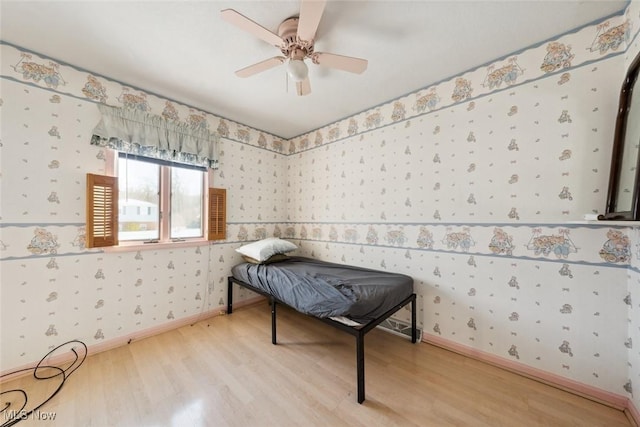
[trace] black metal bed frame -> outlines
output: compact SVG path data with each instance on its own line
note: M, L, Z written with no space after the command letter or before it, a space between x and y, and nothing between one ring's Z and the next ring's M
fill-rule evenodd
M360 404L365 400L364 339L365 334L370 331L407 304L411 302L411 339L412 343L416 343L417 339L416 316L416 293L412 294L392 308L377 318L372 320L365 324L354 326L350 326L332 319L310 316L334 327L340 330L348 333L356 338L357 392L357 400ZM245 282L239 280L232 276L228 276L228 305L227 314L233 313L233 297L232 292L234 283L266 297L269 301L271 308L272 344L277 345L276 334L276 308L277 304L281 304L285 306L290 307L289 305L276 298L272 295Z

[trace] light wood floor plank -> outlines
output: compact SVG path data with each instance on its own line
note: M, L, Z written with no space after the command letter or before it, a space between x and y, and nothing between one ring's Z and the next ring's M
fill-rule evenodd
M40 410L57 414L55 420L46 422L31 420L21 422L19 426L128 426L145 427L168 426L434 426L590 426L629 427L630 423L622 412L521 376L428 344L412 344L406 339L376 329L365 337L366 401L360 406L356 401L355 338L284 307L278 312L278 346L271 345L270 311L267 305L260 304L235 311L233 315L217 317L92 356L71 376L59 394ZM31 401L43 398L56 387L53 381L35 381L29 376L0 385L2 390L19 387L27 389Z

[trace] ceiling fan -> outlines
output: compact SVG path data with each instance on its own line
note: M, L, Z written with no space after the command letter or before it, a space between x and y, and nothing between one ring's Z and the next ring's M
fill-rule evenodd
M328 53L314 51L314 47L316 32L327 0L301 0L299 16L290 17L282 22L279 26L276 34L236 11L232 9L221 10L221 16L224 20L278 48L284 56L276 56L241 69L234 73L240 77L248 77L286 63L288 75L295 81L298 95L306 95L312 92L308 75L308 67L304 61L307 57L314 64L359 74L366 70L369 61L364 59Z

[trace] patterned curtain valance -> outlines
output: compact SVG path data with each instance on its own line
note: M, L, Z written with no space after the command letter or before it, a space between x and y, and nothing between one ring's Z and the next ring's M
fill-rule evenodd
M171 122L162 117L134 109L113 107L102 104L97 104L102 116L100 121L94 129L91 144L114 149L122 152L207 167L213 169L218 169L218 147L219 139L218 135L203 128L196 128L185 123Z

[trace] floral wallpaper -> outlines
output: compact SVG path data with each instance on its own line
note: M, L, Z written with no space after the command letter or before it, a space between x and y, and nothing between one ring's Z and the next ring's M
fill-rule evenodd
M406 273L413 276L422 301L420 322L427 340L431 335L625 396L628 377L626 362L626 316L627 268L635 253L626 228L573 223L586 213L601 212L606 198L614 116L623 58L619 56L570 70L569 81L555 74L493 94L327 144L325 149L301 151L289 168L290 223L282 230L284 235L310 242L303 249L312 256Z
M94 101L53 90L55 86L71 86L79 73L66 72L64 78L54 78L61 68L42 66L28 76L28 83L39 81L45 88L7 78L1 80L0 113L2 117L2 138L0 142L0 190L3 201L0 205L0 256L2 280L0 326L3 339L0 354L2 372L36 361L50 349L70 339L80 338L90 346L128 335L133 335L181 318L215 313L226 307L226 280L232 265L240 261L233 245L215 244L183 249L166 249L110 253L85 248L85 191L86 173L105 173L106 151L89 144L92 130L99 120L99 114ZM286 158L278 154L263 156L264 149L227 138L221 140L221 159L240 162L246 157L258 176L241 172L236 176L233 166L217 170L216 183L223 181L226 170L249 193L265 190L259 201L247 197L246 210L264 211L264 220L281 221L285 220L284 193L279 197L273 188L284 188ZM151 97L124 97L122 101L138 105L152 104ZM244 204L230 203L230 214L243 220ZM247 290L237 290L237 301L251 296ZM109 91L90 91L105 96Z
M544 42L327 126L288 140L135 89L96 74L89 74L11 45L0 44L2 136L0 142L0 259L2 263L1 331L4 341L17 344L0 348L1 372L34 361L58 343L77 337L91 345L185 317L217 310L226 304L226 277L239 258L234 249L244 242L275 235L295 241L301 255L409 274L415 279L420 325L425 338L436 337L629 398L640 408L632 386L640 381L640 362L632 341L640 341L639 275L640 241L637 228L580 222L584 214L601 212L605 202L616 106L621 78L638 49L639 2L631 2L625 13ZM193 248L109 253L84 248L84 175L105 172L105 152L89 144L91 131L99 118L95 103L133 107L217 131L222 136L221 161L214 185L228 189L228 241ZM403 309L394 320L407 323L410 313ZM245 291L239 291L239 299L251 296Z
M628 274L628 287L627 292L624 297L624 302L627 307L627 336L625 342L628 354L628 380L624 385L625 390L627 391L635 404L636 408L640 407L640 398L637 391L640 386L640 352L637 347L640 343L640 229L636 227L631 231L631 242L634 248L638 248L637 256L632 258L631 264Z
M631 241L631 228L581 223L584 214L601 213L605 205L615 114L620 86L625 69L625 49L637 36L638 13L629 7L626 13L513 55L290 140L291 158L288 177L289 223L278 230L286 236L301 239L303 253L320 258L404 272L414 277L421 302L420 323L426 339L437 337L633 399L628 363L636 358L629 356L628 309L628 270L640 253ZM252 233L249 225L232 225L239 239Z
M443 110L450 106L470 101L467 107L470 112L476 106L473 100L550 75L557 75L557 85L561 86L571 80L571 70L585 64L622 53L634 33L638 30L633 21L637 19L630 7L625 14L611 18L592 26L587 26L559 38L511 55L448 80L407 95L382 105L303 135L293 138L289 142L289 152L293 153L307 150L345 138L366 133L371 130ZM570 112L561 110L557 118L565 123L571 123ZM518 113L518 106L506 106L511 116ZM472 134L468 137L472 139L476 136Z
M627 320L628 331L625 343L628 353L628 380L624 386L634 404L636 409L640 409L640 393L637 391L640 387L640 346L640 229L635 227L630 234L630 239L631 247L634 248L634 255L631 259L631 265L628 272L628 291L625 296L624 301L627 306L628 319ZM625 54L625 69L627 69L636 56L640 54L640 35L636 32ZM635 18L634 24L636 29L640 26L640 1L632 1L629 6L627 12L628 15Z
M86 73L30 52L22 51L11 45L0 43L3 59L0 69L4 79L18 81L55 91L54 101L61 99L59 94L65 94L79 99L121 107L132 108L162 116L166 119L184 123L212 131L217 131L222 138L279 152L285 151L282 139L272 135L206 112L189 107L170 100L163 99L101 76ZM51 135L56 136L57 128L51 128Z

